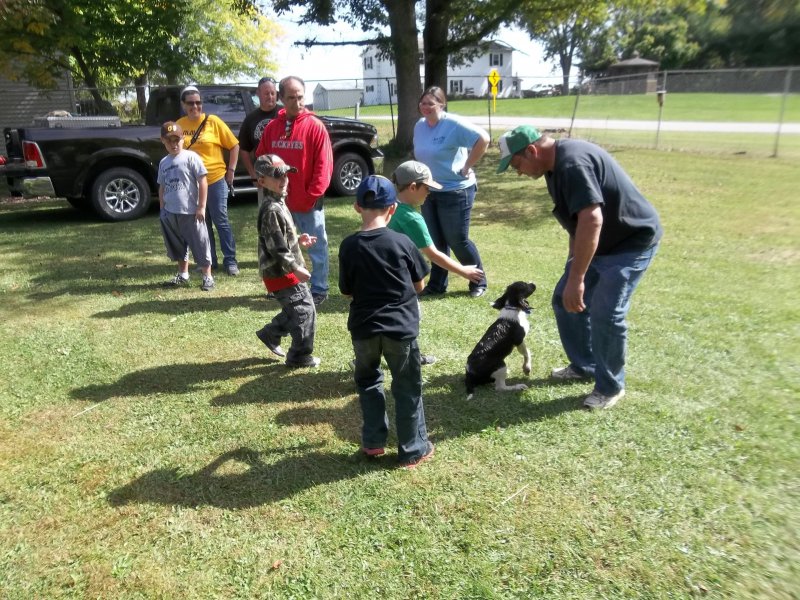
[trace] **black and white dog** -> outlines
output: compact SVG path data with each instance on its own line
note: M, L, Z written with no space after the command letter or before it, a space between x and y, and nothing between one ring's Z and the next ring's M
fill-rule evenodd
M525 343L525 338L529 330L528 314L531 310L527 299L536 289L536 284L518 281L507 286L504 294L491 305L500 311L498 318L488 329L472 351L467 360L465 381L468 400L472 398L475 387L494 381L496 391L517 391L527 389L526 385L522 384L506 386L507 367L505 361L515 347L524 358L522 367L526 376L531 373L531 359L530 352Z

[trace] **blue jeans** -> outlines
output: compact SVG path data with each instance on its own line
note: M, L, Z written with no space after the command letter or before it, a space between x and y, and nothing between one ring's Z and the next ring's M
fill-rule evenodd
M386 444L388 433L388 419L386 411L386 401L383 383L384 377L381 367L381 356L385 358L392 376L391 389L395 404L395 415L398 444L398 457L401 463L412 462L422 457L428 449L428 439L423 406L420 354L416 338L408 340L395 340L380 334L367 339L353 341L355 356L355 372L354 377L359 397L363 417L362 446L368 448L383 448Z
M291 213L295 224L301 233L307 233L318 238L316 243L307 250L312 264L310 287L313 295L327 295L329 288L328 280L329 270L328 242L325 225L325 216L322 207L304 213L296 212Z
M433 243L438 250L449 256L451 251L462 265L476 265L483 270L480 255L476 246L469 238L470 218L476 192L476 185L465 189L446 192L440 191L431 191L422 207L422 214L428 227ZM432 263L430 277L426 286L434 293L445 293L448 283L448 271ZM478 284L469 282L469 290L488 287L485 276Z
M207 201L207 209L208 217L206 221L211 249L212 267L218 267L215 236L212 225L216 226L223 258L223 262L225 266L237 264L235 243L233 233L228 218L228 188L227 183L224 178L208 186Z
M552 304L563 348L573 368L582 373L595 378L595 391L605 395L614 395L625 387L625 361L627 342L627 326L626 317L631 305L631 296L656 253L658 245L642 250L593 257L584 279L584 298L585 310L580 313L569 313L563 307L563 293L571 266L571 259L567 262L564 273L555 288L552 298Z

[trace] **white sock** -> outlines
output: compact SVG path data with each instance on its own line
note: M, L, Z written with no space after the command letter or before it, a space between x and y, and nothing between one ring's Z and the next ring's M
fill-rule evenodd
M185 280L187 280L189 279L189 275L188 271L186 272L179 272L180 277Z

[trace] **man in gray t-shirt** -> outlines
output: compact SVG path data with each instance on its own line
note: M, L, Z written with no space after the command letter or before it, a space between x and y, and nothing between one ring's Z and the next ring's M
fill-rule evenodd
M579 140L554 140L530 126L520 126L500 137L501 160L497 172L504 172L510 165L520 174L536 179L544 176L554 206L553 214L569 235L569 253L564 273L554 290L552 302L563 348L570 362L567 366L552 371L552 378L560 381L594 379L594 389L584 400L583 405L590 409L609 408L625 395L625 362L627 335L626 316L630 308L632 294L655 254L663 231L657 212L636 187L627 174L608 152L594 144Z

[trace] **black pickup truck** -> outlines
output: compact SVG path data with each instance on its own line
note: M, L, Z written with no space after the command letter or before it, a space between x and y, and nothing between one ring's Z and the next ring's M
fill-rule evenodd
M165 87L151 89L144 125L121 126L113 118L52 118L46 126L5 128L4 135L8 156L5 166L0 166L0 176L5 176L10 192L17 196L48 196L65 198L76 208L93 210L103 219L115 221L137 219L147 212L157 188L157 165L166 152L160 141L160 123L181 116L178 87ZM350 118L319 116L330 134L334 158L334 174L328 193L336 195L352 195L363 178L382 169L383 154L378 150L377 129L372 125ZM204 111L221 117L237 135L245 115L259 104L254 89L236 86L211 85L199 86L204 102ZM236 193L255 192L254 187L240 160L233 184Z

